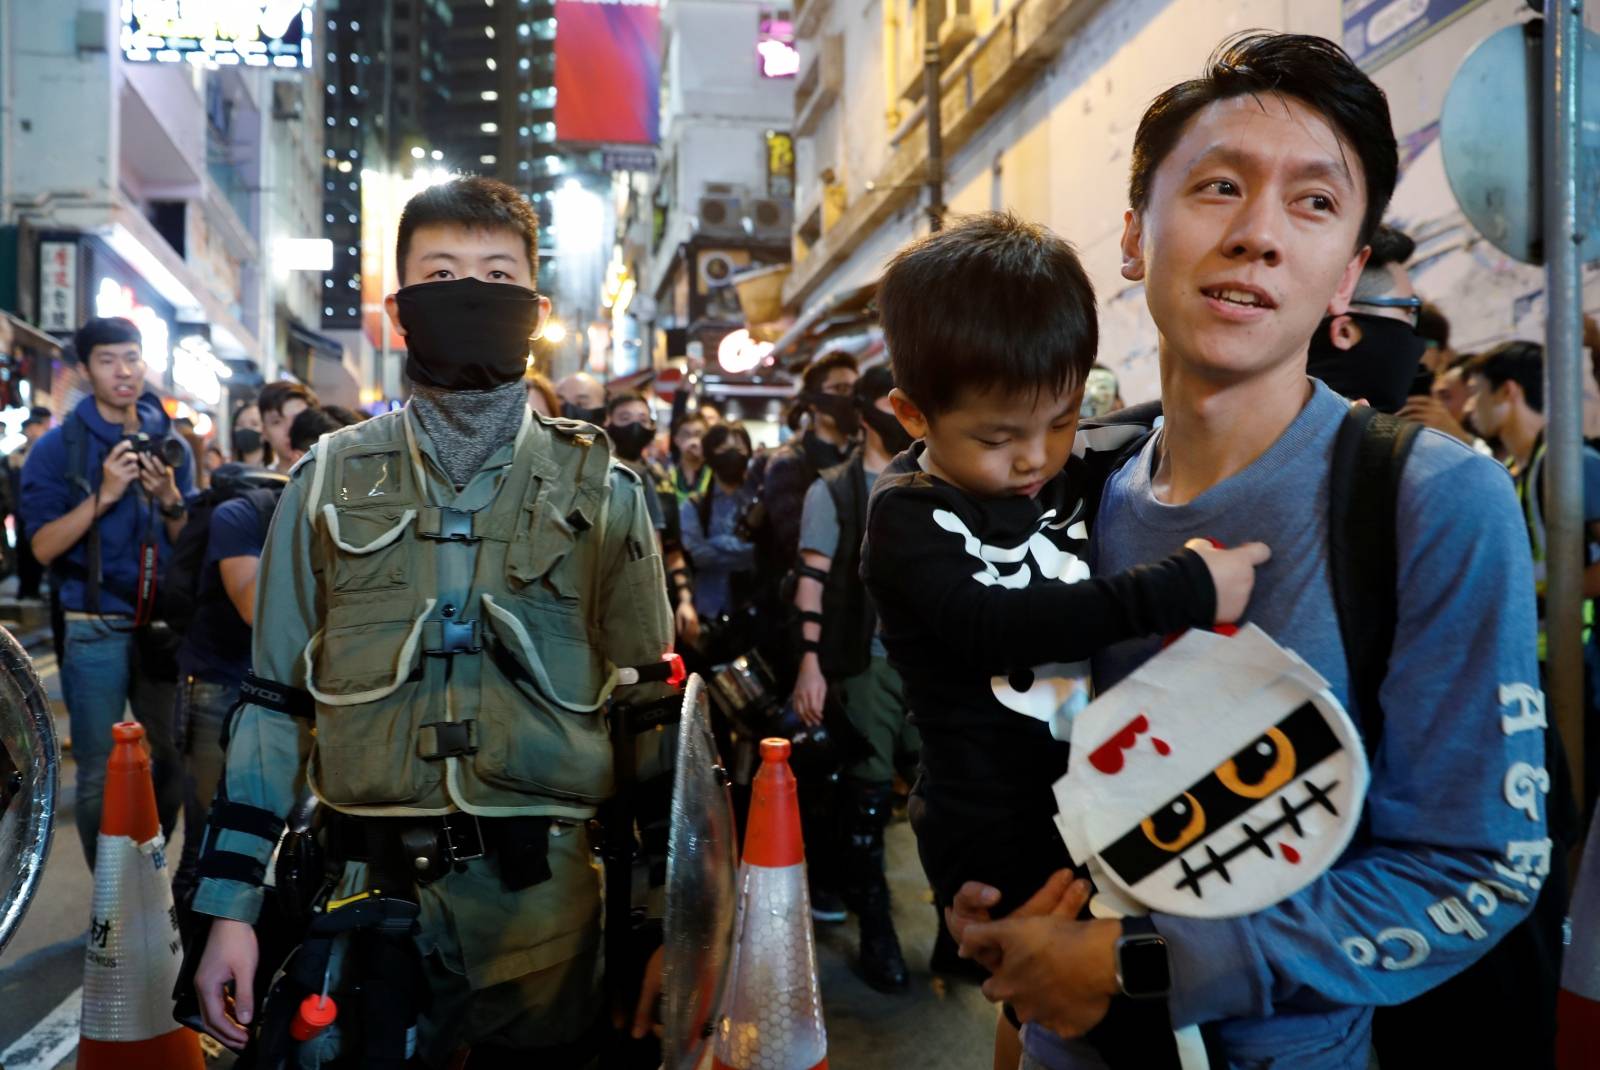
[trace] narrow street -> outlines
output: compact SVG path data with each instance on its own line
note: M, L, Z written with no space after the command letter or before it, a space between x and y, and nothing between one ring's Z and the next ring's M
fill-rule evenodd
M889 858L897 924L912 973L912 991L900 996L885 996L869 988L852 970L857 944L855 922L818 926L819 969L828 1029L830 1066L843 1069L886 1067L916 1052L916 1064L929 1070L980 1070L989 1066L994 1013L975 985L934 978L927 969L935 928L909 824L899 820L888 832ZM73 828L73 788L76 766L67 749L52 849L40 887L23 923L0 960L0 1066L5 1070L54 1070L75 1067L78 1011L82 981L83 947L94 889ZM27 645L57 714L57 732L64 742L69 734L47 625L13 632ZM13 605L8 596L16 581L0 584L0 612ZM224 1068L233 1064L225 1054L207 1065ZM176 859L182 842L168 853ZM6 626L16 627L14 613Z

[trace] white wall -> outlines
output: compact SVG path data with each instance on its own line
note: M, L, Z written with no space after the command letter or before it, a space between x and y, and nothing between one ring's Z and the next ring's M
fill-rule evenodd
M78 53L75 43L76 5L14 2L10 3L11 25L6 28L6 54L13 68L0 73L11 84L13 110L9 130L3 132L12 196L26 199L50 192L85 190L104 202L116 187L116 163L111 122L94 119L112 112L112 66L109 53ZM108 11L108 41L111 36Z

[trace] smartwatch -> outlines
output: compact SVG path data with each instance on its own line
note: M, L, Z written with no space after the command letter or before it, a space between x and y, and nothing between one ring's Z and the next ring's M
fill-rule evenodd
M187 504L181 501L172 505L159 505L159 512L165 517L169 519L178 519L184 516L187 511Z
M1156 999L1165 997L1170 993L1171 983L1167 944L1148 916L1122 918L1123 935L1118 938L1115 947L1116 980L1121 993L1133 999Z

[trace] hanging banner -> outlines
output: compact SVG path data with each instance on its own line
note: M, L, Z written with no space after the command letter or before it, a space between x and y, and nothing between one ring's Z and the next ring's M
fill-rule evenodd
M556 0L555 121L558 141L567 142L656 145L659 131L660 37L659 8L653 3L636 0Z

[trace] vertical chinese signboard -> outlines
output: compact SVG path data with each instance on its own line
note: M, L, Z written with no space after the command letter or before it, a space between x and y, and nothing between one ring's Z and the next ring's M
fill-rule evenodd
M39 263L40 268L38 318L41 329L48 333L63 334L76 330L78 323L78 244L74 241L41 241Z

